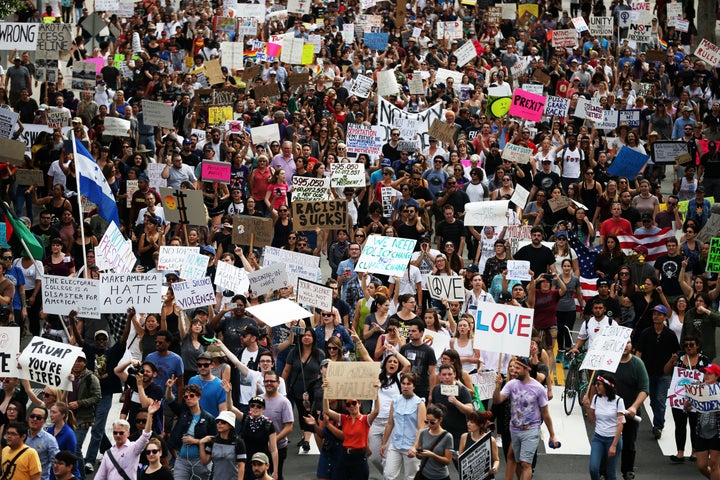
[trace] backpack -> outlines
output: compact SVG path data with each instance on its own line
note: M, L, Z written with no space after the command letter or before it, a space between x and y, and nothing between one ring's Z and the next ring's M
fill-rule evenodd
M584 321L584 325L586 330L588 330L589 322L589 318L585 320ZM613 318L606 316L606 317L608 321L608 326L611 326L613 321Z
M559 153L556 158L556 163L560 163L560 164L564 163L565 157L567 150L568 147L564 147ZM580 160L579 160L581 164L585 161L585 154L583 150L578 147L577 148L577 149L580 153Z

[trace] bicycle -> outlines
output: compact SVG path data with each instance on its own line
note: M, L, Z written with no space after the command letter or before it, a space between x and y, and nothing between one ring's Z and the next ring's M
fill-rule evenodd
M563 394L563 402L565 414L569 416L572 412L578 397L582 400L586 392L589 385L586 372L580 369L585 355L584 351L580 353L573 353L569 354L570 358L570 365L567 373L565 377L565 388Z

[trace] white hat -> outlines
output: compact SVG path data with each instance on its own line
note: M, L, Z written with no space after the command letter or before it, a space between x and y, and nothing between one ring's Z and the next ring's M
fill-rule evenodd
M217 415L216 420L220 420L225 422L227 423L234 428L236 423L236 416L233 412L225 410L221 412Z

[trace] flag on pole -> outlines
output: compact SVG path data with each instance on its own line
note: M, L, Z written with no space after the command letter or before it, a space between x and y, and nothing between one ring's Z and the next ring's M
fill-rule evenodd
M80 192L78 192L97 205L99 215L108 222L114 221L116 225L120 225L118 211L116 201L111 189L101 170L91 155L80 141L74 136L74 157Z
M45 256L45 249L39 240L28 228L24 223L15 217L13 212L5 204L0 202L0 209L4 217L4 222L6 226L6 236L8 244L12 247L13 252L17 255L26 248L35 260L42 261Z

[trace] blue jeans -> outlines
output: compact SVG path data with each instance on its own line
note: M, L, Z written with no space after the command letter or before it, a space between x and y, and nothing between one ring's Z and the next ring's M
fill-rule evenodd
M665 421L666 400L667 394L671 381L671 376L667 375L663 375L661 376L649 376L649 395L654 418L653 419L653 427L663 430Z
M21 186L15 186L14 200L15 206L15 214L19 217L24 215L33 220L32 210L33 212L32 199L31 195L25 193L27 189L27 186ZM23 214L23 211L24 207L27 213Z
M110 448L111 445L105 434L105 428L109 412L112 406L112 394L106 394L101 397L101 401L97 404L95 412L95 420L91 430L91 438L85 458L85 462L94 464L99 450L101 448L101 444L105 445L105 449ZM78 437L78 445L81 449L82 443Z
M613 437L604 437L595 433L592 438L591 443L591 450L589 464L589 469L591 480L599 480L602 459L606 459L606 480L617 480L617 476L618 464L620 459L620 455L622 451L622 438L621 436L616 447L616 454L612 457L607 456L609 449L613 441Z

